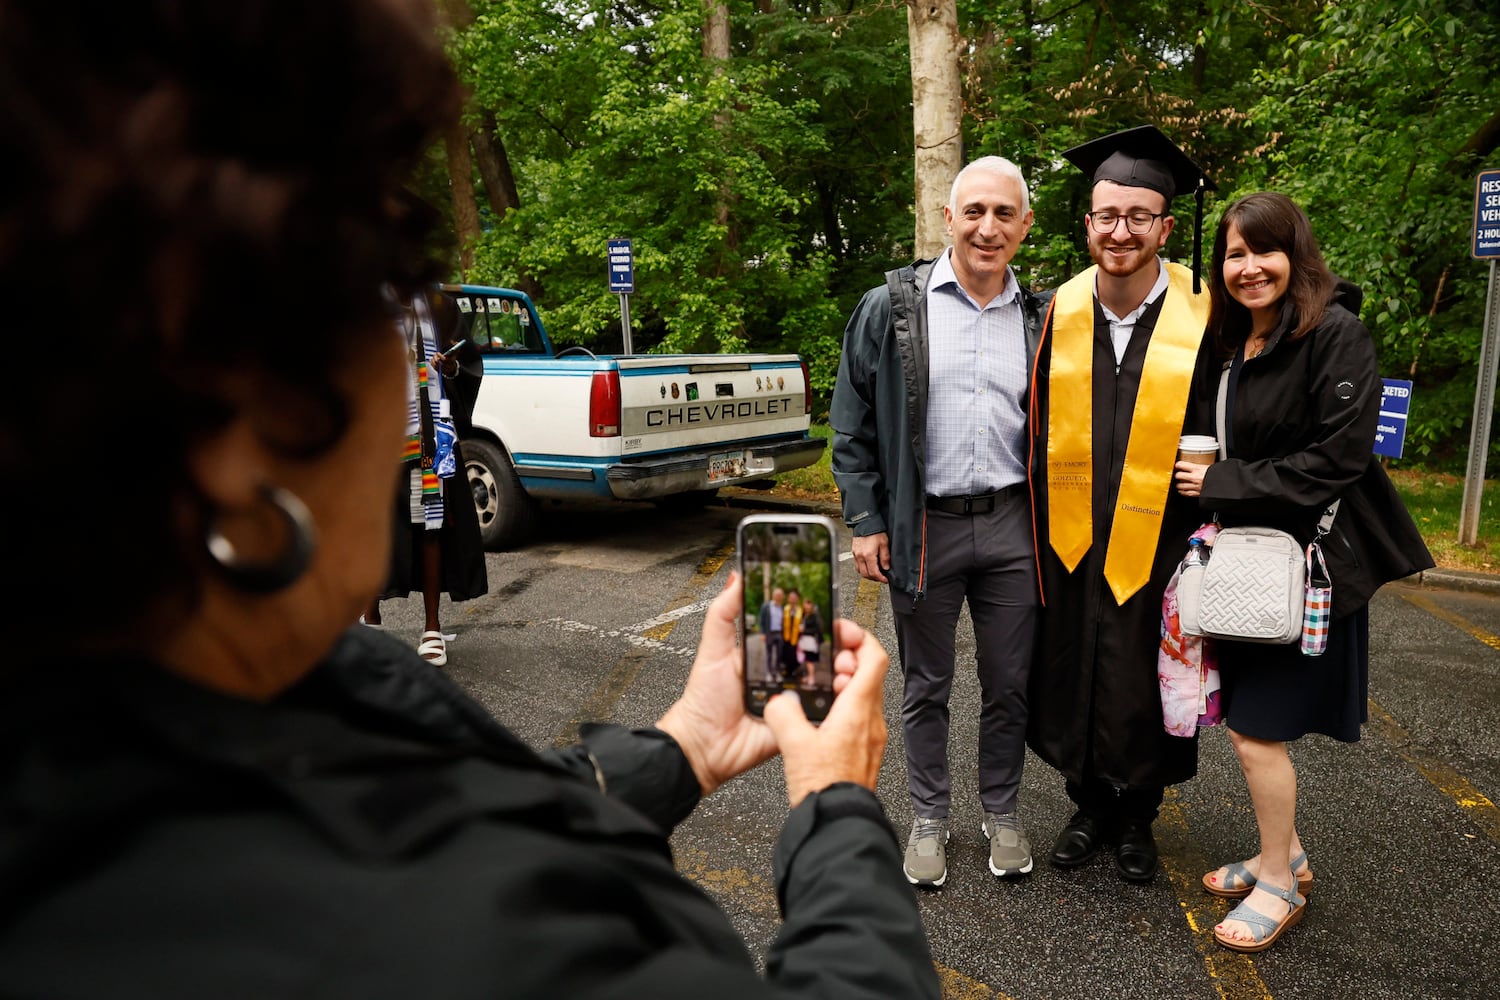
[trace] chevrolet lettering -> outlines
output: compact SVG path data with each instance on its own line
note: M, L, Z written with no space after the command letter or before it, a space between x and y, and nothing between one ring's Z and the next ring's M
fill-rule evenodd
M634 433L637 421L643 421L642 428L657 429L681 424L690 425L716 422L749 421L781 417L792 411L794 399L788 396L747 400L667 406L656 406L628 411L625 415L624 424L628 433Z

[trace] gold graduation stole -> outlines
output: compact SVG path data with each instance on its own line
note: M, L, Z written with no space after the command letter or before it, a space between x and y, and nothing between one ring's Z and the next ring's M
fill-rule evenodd
M1112 519L1103 573L1118 604L1122 604L1148 581L1173 472L1190 383L1209 310L1208 292L1193 295L1190 269L1167 262L1169 285L1147 351L1132 418L1121 482ZM1092 423L1095 266L1065 283L1055 294L1051 319L1052 352L1049 373L1047 471L1049 542L1070 573L1092 545L1093 430Z

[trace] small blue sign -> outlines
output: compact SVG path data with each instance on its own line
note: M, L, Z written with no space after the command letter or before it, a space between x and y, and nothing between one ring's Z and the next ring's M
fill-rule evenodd
M1382 399L1373 452L1393 459L1402 457L1413 383L1407 380L1383 379Z
M1480 259L1500 258L1500 170L1483 171L1477 176L1475 202L1473 257Z
M610 239L608 243L608 274L609 292L614 293L631 293L635 292L633 272L633 254L632 241L628 239Z

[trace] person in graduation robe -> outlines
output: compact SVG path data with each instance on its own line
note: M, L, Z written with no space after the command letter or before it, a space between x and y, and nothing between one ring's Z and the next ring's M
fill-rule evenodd
M1197 739L1168 735L1163 724L1157 672L1163 591L1203 516L1169 487L1195 369L1198 364L1209 300L1193 271L1158 257L1174 225L1170 204L1177 191L1198 191L1198 219L1207 178L1164 134L1147 125L1078 146L1063 154L1093 179L1091 208L1084 219L1093 266L1064 284L1056 293L1033 374L1032 406L1029 416L1037 553L1044 606L1038 650L1030 676L1028 744L1039 757L1062 773L1075 812L1055 842L1050 861L1062 869L1082 866L1109 844L1115 847L1117 873L1128 882L1150 882L1159 869L1152 827L1166 787L1196 774Z

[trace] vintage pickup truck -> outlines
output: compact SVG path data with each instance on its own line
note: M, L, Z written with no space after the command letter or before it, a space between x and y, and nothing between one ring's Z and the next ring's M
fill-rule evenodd
M462 333L479 351L484 373L462 449L487 549L506 548L525 535L536 500L703 500L725 485L761 485L778 473L816 463L827 443L809 435L811 396L805 363L795 354L655 355L603 356L578 346L556 351L530 299L521 290L452 283L441 288L457 301Z

